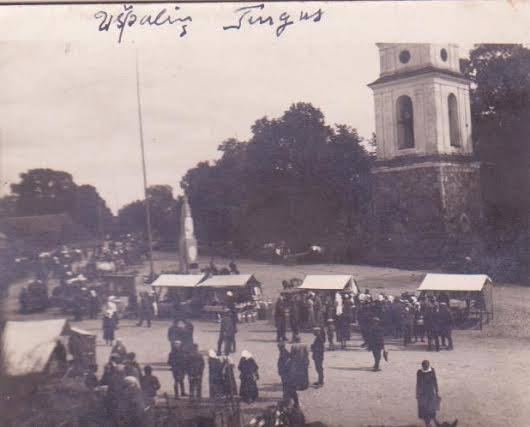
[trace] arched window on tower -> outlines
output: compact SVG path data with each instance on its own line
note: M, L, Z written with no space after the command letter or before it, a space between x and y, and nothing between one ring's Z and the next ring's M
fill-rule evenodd
M453 147L461 147L461 140L460 125L459 120L457 98L452 92L448 97L448 108L449 122L450 144Z
M397 119L398 141L398 149L402 149L413 148L415 144L414 141L414 131L413 108L411 97L404 95L397 98Z

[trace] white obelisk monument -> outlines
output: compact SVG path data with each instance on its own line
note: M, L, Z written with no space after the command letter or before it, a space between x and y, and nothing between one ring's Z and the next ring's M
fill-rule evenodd
M189 273L189 268L191 263L196 263L198 251L197 248L197 241L194 235L194 225L191 210L186 196L184 194L181 212L179 246L179 255L180 269L181 273Z

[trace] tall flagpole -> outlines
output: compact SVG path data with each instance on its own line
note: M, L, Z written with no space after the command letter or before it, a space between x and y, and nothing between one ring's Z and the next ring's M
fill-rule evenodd
M142 116L140 96L139 71L138 60L138 54L136 50L136 75L137 97L139 128L141 152L143 176L144 193L145 201L146 216L148 240L150 273L149 278L152 281L154 277L153 250L151 227L151 222L149 201L147 189L147 181L145 157Z

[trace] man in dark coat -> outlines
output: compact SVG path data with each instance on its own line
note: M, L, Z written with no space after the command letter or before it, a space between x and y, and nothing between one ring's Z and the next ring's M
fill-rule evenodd
M325 334L323 328L315 328L314 331L315 337L314 341L311 346L312 357L314 362L316 371L317 371L318 379L314 384L316 386L323 386L324 382L324 373L323 366L325 346Z
M449 309L446 303L441 303L440 306L439 318L440 322L440 330L442 345L447 346L448 351L453 349L452 331L453 325L453 320Z
M290 323L292 334L292 342L294 343L299 342L299 335L300 315L298 299L297 299L296 295L291 299L291 303L289 309L289 313Z
M431 340L434 340L436 351L440 351L440 344L441 326L442 316L438 304L436 304L433 309L431 313Z
M283 296L280 296L277 301L275 307L275 311L274 315L277 335L277 341L279 342L283 341L287 341L286 335L287 321L287 311L286 302Z
M172 347L174 342L176 341L180 341L179 338L179 329L178 322L179 322L176 318L168 329L167 336L170 346Z
M197 344L194 344L192 351L188 354L186 362L186 373L189 379L189 387L190 399L195 400L200 400L202 397L202 381L204 369L205 364L202 356L199 352Z
M288 358L285 365L286 377L286 382L284 387L285 397L287 399L292 399L296 408L299 408L299 401L297 392L298 374L296 363L292 358Z
M370 331L368 343L368 348L372 353L374 357L374 362L373 372L380 371L380 362L382 353L384 350L384 330L381 324L381 320L378 318L374 318L372 322L372 326Z
M168 357L168 364L170 367L173 375L174 381L174 386L175 398L178 399L179 397L179 388L182 396L186 396L184 385L184 377L186 373L186 367L187 361L186 355L182 349L182 345L180 341L175 341L173 344L172 349Z
M233 317L229 311L230 310L225 310L222 316L219 334L218 345L217 351L220 356L221 352L221 348L224 342L224 354L227 355L231 353L233 348L235 345L235 335L236 331L234 322Z
M153 301L150 295L145 291L141 296L140 304L139 309L139 321L136 326L142 326L145 319L148 327L151 327L151 321L154 315Z
M362 342L361 347L365 347L368 345L368 341L370 328L370 315L368 303L364 302L361 302L357 318L361 335L363 339L363 344Z
M286 348L285 343L282 341L278 343L279 355L277 365L277 370L282 382L283 398L287 397L287 385L289 377L289 371L288 366L289 368L290 353Z

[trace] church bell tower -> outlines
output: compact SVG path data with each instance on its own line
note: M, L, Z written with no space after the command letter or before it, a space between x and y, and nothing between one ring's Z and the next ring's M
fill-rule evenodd
M469 82L460 72L458 46L453 44L382 43L377 45L380 53L380 77L368 86L374 91L377 147L377 160L373 171L375 179L374 214L376 221L376 253L383 257L404 258L436 262L436 258L447 252L454 254L455 250L464 250L465 243L481 220L481 197L479 164L474 160L471 133Z

